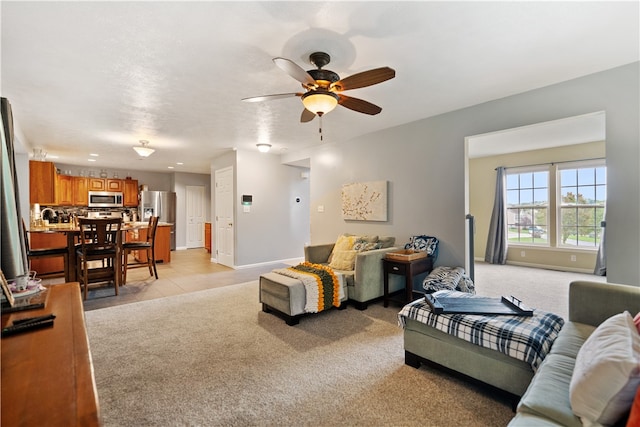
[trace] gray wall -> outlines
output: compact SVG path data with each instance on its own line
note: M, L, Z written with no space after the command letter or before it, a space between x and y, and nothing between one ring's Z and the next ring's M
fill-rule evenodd
M328 144L300 155L311 157L311 242L318 243L334 241L337 235L343 232L395 235L400 243L407 241L410 235L420 233L436 235L441 241L440 254L437 265L465 265L465 215L467 211L466 182L465 137L495 131L599 111L606 111L606 131L608 178L607 233L608 281L640 285L640 195L638 190L640 154L639 147L639 62L625 66L426 119L368 135L340 144ZM355 181L385 180L389 180L389 221L385 223L346 222L341 218L340 191L343 184ZM317 205L324 205L324 213L317 212ZM284 161L296 160L293 152Z
M295 167L281 164L279 156L249 151L236 151L213 161L211 176L213 189L215 184L215 171L230 166L234 168L235 261L234 266L244 266L303 257L305 244L309 242L309 194L310 190L309 179L302 177L302 172L308 172L308 168ZM249 212L244 212L242 204L242 195L250 195L254 198ZM212 254L215 254L215 227L212 227ZM215 194L212 194L212 216L215 216Z

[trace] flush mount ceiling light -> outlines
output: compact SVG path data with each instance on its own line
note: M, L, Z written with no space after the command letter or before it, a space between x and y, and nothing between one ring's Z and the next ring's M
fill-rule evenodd
M140 140L141 146L134 146L133 148L137 153L139 156L143 157L147 157L151 155L151 154L155 152L155 150L148 147L147 146L148 143L149 145L149 141L145 140Z
M265 153L269 151L272 145L271 144L263 143L258 143L257 146L259 151Z

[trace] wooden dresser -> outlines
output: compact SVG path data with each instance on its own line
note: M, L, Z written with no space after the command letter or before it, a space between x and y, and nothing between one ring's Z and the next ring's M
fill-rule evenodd
M6 314L2 314L1 323L3 328L17 319L53 314L57 316L52 327L1 338L1 425L6 426L100 426L99 407L80 290L78 282L48 286L45 308Z

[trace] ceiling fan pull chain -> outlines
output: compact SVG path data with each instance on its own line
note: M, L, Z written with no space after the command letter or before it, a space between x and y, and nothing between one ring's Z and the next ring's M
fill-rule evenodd
M320 139L321 143L323 141L322 126L322 115L319 115L319 129Z

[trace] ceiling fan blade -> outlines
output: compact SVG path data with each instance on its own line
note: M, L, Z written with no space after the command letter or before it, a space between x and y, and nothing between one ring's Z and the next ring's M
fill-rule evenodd
M346 96L342 94L339 94L339 99L338 103L344 107L362 113L371 115L375 115L381 112L382 108L378 106L363 100L356 98Z
M306 109L303 109L300 119L300 122L303 123L309 122L313 120L314 119L316 115L312 112L309 110L305 108Z
M243 98L242 101L249 102L260 102L270 100L285 98L298 96L302 96L302 93L285 93L283 94L278 94L259 96L255 97Z
M316 82L309 73L299 66L290 60L285 58L277 57L272 60L276 65L292 77L309 87L315 87L317 86Z
M347 90L365 87L380 83L395 77L395 70L388 67L383 67L374 69L355 74L340 80L332 84L332 88L338 91L342 91Z

